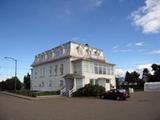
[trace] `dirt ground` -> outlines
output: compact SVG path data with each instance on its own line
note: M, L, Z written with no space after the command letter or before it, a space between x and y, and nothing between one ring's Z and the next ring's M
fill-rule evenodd
M53 98L42 100L26 100L24 99L11 96L2 94L0 92L0 120L137 120L160 120L160 92L155 93L151 92L150 93L144 92L137 92L132 94L130 98L126 101L107 100L103 100L96 98L65 98L67 97L61 98Z

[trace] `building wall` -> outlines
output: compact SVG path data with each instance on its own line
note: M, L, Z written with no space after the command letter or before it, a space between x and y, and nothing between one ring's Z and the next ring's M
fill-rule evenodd
M97 62L85 61L76 61L78 62L74 62L73 64L74 68L73 66L73 72L76 73L80 74L84 76L85 76L85 80L83 82L83 87L86 84L90 83L90 80L95 80L99 78L105 78L110 80L110 84L116 88L115 76L114 71L114 67L113 65L109 65ZM101 65L103 65L106 69L105 73L107 74L104 74L103 71L102 69L102 73L99 73L99 67L98 68L98 72L96 75L95 70L95 64L94 66L95 62L98 66Z
M68 58L66 59L65 59L58 61L54 62L41 65L33 67L32 73L31 88L32 90L43 91L52 91L59 90L61 86L62 82L63 79L63 83L64 85L64 81L63 76L69 73L70 71L70 59ZM61 74L60 69L62 63L63 65L63 74ZM58 66L57 71L57 75L56 72L55 73L56 66Z

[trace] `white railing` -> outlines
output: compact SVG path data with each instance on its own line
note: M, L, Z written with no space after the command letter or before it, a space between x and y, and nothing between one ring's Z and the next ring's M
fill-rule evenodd
M69 90L69 97L72 97L73 92L75 92L75 91L74 87L73 89Z
M63 96L63 95L66 91L65 92L65 87L63 87L60 91L60 95Z

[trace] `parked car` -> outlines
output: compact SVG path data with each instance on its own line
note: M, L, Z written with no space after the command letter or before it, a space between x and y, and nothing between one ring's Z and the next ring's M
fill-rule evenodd
M104 93L99 95L100 98L103 99L112 99L121 100L125 100L130 97L129 93L124 89L114 89L110 90Z

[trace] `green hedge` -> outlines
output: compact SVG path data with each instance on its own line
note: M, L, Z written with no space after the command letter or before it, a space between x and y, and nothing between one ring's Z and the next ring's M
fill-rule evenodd
M18 90L17 89L16 94L18 94L31 97L41 96L54 95L59 95L60 93L60 91L54 91L40 92L33 92L29 90ZM11 92L16 93L13 91L8 91Z
M16 91L16 94L18 94L31 97L36 97L37 95L37 94L31 91L27 90L20 90Z
M79 89L71 95L74 97L76 97L76 96L80 97L84 96L85 97L93 96L97 96L105 92L105 88L101 86L89 84L86 85L82 88Z
M45 92L41 92L37 93L37 96L41 96L50 95L59 95L60 93L60 91L47 91Z

